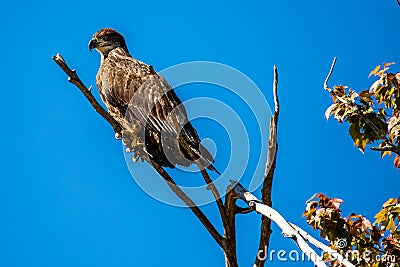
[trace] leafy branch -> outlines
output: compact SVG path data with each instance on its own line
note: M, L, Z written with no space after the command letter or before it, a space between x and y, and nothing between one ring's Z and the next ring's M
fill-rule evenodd
M400 262L400 233L399 229L400 211L400 198L396 199L390 199L383 205L382 210L375 215L376 220L373 224L364 216L353 213L344 218L341 214L340 206L344 201L337 198L330 198L320 192L319 194L314 195L315 200L308 202L304 215L308 224L312 226L315 230L319 230L321 238L328 239L330 243L329 247L339 252L343 255L356 266L371 266L375 267L394 266ZM332 257L332 254L326 252L324 259L332 266L339 266L338 258Z
M346 86L340 85L334 86L332 90L328 85L328 83L336 63L335 57L324 83L324 89L329 92L334 103L326 110L325 115L327 119L332 115L337 119L339 123L346 122L350 123L349 132L356 146L363 152L368 144L378 143L378 147L370 147L371 150L381 152L381 156L389 155L393 152L397 154L395 161L396 168L400 166L400 161L399 157L400 153L399 141L400 133L400 73L395 74L388 72L389 68L393 63L385 63L381 66L377 66L370 74L380 78L372 84L369 90L364 90L358 93Z

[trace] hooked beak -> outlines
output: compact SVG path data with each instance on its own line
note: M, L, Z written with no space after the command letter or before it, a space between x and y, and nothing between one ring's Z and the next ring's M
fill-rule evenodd
M89 42L88 46L90 51L92 51L92 49L95 49L98 45L99 44L97 40L98 39L92 38Z

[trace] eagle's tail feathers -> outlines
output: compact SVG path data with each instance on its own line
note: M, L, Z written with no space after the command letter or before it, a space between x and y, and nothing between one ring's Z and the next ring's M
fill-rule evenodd
M197 150L192 148L193 151L196 155L201 166L202 167L204 168L205 167L210 170L215 172L219 175L221 175L221 173L216 169L212 163L214 162L214 160L212 156L208 150L201 144L200 143L199 149L200 147L200 151Z

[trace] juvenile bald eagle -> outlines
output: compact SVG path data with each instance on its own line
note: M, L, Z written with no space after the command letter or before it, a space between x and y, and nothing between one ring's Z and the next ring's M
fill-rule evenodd
M212 170L216 171L212 164L213 158L209 152L201 145L198 134L188 119L186 111L180 100L166 80L150 66L132 57L129 52L124 38L121 34L110 28L105 28L95 33L89 43L89 50L96 49L101 55L101 63L96 78L97 86L102 100L105 104L109 112L124 128L122 139L130 150L136 152L139 146L145 153L146 157L151 157L158 165L173 168L177 165L188 166L195 162L202 167L206 167ZM137 153L140 157L145 158L143 154Z

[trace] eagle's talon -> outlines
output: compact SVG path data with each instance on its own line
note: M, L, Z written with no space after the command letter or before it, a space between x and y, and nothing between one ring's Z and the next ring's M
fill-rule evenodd
M115 139L119 140L120 138L121 140L121 134L119 132L115 132Z

